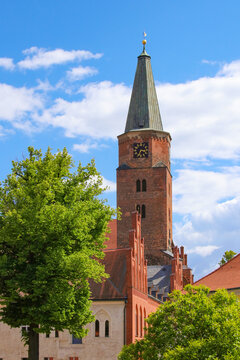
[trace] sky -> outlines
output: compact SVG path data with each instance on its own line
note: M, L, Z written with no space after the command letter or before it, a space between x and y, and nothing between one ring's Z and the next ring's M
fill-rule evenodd
M124 130L138 56L141 52L143 32L147 33L147 51L151 56L152 65L164 130L170 132L172 137L171 153L173 182L173 230L174 242L178 245L184 245L188 255L188 261L197 279L214 270L226 249L240 253L240 72L239 20L240 0L147 0L124 0L120 1L100 0L2 0L0 6L0 179L4 179L11 170L11 160L20 160L27 155L27 147L31 145L45 152L49 145L54 152L66 146L76 163L87 164L93 157L105 183L109 188L105 195L111 205L116 207L116 169L118 165L118 152L117 138Z

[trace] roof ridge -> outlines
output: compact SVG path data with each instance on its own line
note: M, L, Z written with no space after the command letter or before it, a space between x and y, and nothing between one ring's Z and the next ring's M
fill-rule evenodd
M219 267L208 274L204 276L195 282L194 282L193 286L194 285L198 282L202 280L211 275L217 271L219 271L219 269L221 269L225 266L227 265L239 256L240 256L240 253L238 254L224 264Z

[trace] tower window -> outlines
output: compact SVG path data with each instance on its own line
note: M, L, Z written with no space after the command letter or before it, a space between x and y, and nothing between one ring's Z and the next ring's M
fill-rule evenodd
M109 322L107 319L105 322L105 337L109 337Z
M136 191L139 192L141 191L141 183L139 179L136 181Z
M137 204L136 209L140 215L141 212L140 205L138 205Z
M145 218L146 216L146 209L145 205L142 205L142 218Z
M96 320L95 323L95 337L99 337L99 320Z
M146 179L142 180L142 191L144 192L148 191L147 190L146 180L144 180Z

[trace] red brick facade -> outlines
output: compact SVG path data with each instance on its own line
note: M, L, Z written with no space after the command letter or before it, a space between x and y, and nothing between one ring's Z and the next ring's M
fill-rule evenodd
M145 320L151 312L156 311L159 304L156 300L152 299L148 296L147 279L147 262L144 256L144 240L141 236L141 217L137 212L131 213L132 230L129 231L129 244L131 251L130 253L128 273L127 291L126 320L127 325L126 330L126 343L129 344L144 336L144 332Z
M170 170L170 144L171 138L168 132L150 130L136 130L119 135L119 167L117 170L117 205L120 209L122 213L122 219L118 221L117 234L118 247L127 247L126 236L131 223L131 212L138 208L142 214L142 206L145 206L145 217L142 218L142 234L145 239L145 254L149 264L171 264L171 258L164 254L162 250L172 250L172 180ZM149 147L148 157L142 158L133 158L133 143L147 142ZM146 191L143 191L143 180L146 180ZM137 191L137 181L140 181L140 191Z

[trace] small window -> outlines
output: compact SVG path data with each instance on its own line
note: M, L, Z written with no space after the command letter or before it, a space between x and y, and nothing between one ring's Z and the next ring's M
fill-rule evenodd
M147 190L146 180L144 180L146 179L142 180L142 191L144 192L148 191Z
M109 322L107 319L105 322L105 337L109 337Z
M99 324L99 320L96 320L95 323L95 337L99 337L99 326L100 328Z
M145 218L146 216L146 209L145 205L142 205L142 218Z
M58 338L59 336L59 331L57 330L55 330L55 338Z
M23 337L26 333L30 332L29 331L29 326L21 326L21 333Z
M25 358L21 358L21 360L28 360L28 358L24 357ZM3 360L1 357L0 360Z
M46 335L46 338L49 338L50 336L50 334L48 332Z
M137 204L136 209L140 215L141 210L140 209L140 205L138 205Z
M72 336L72 344L82 344L82 338L78 338L73 335Z
M141 191L141 185L140 180L137 180L136 183L136 191L139 192Z

